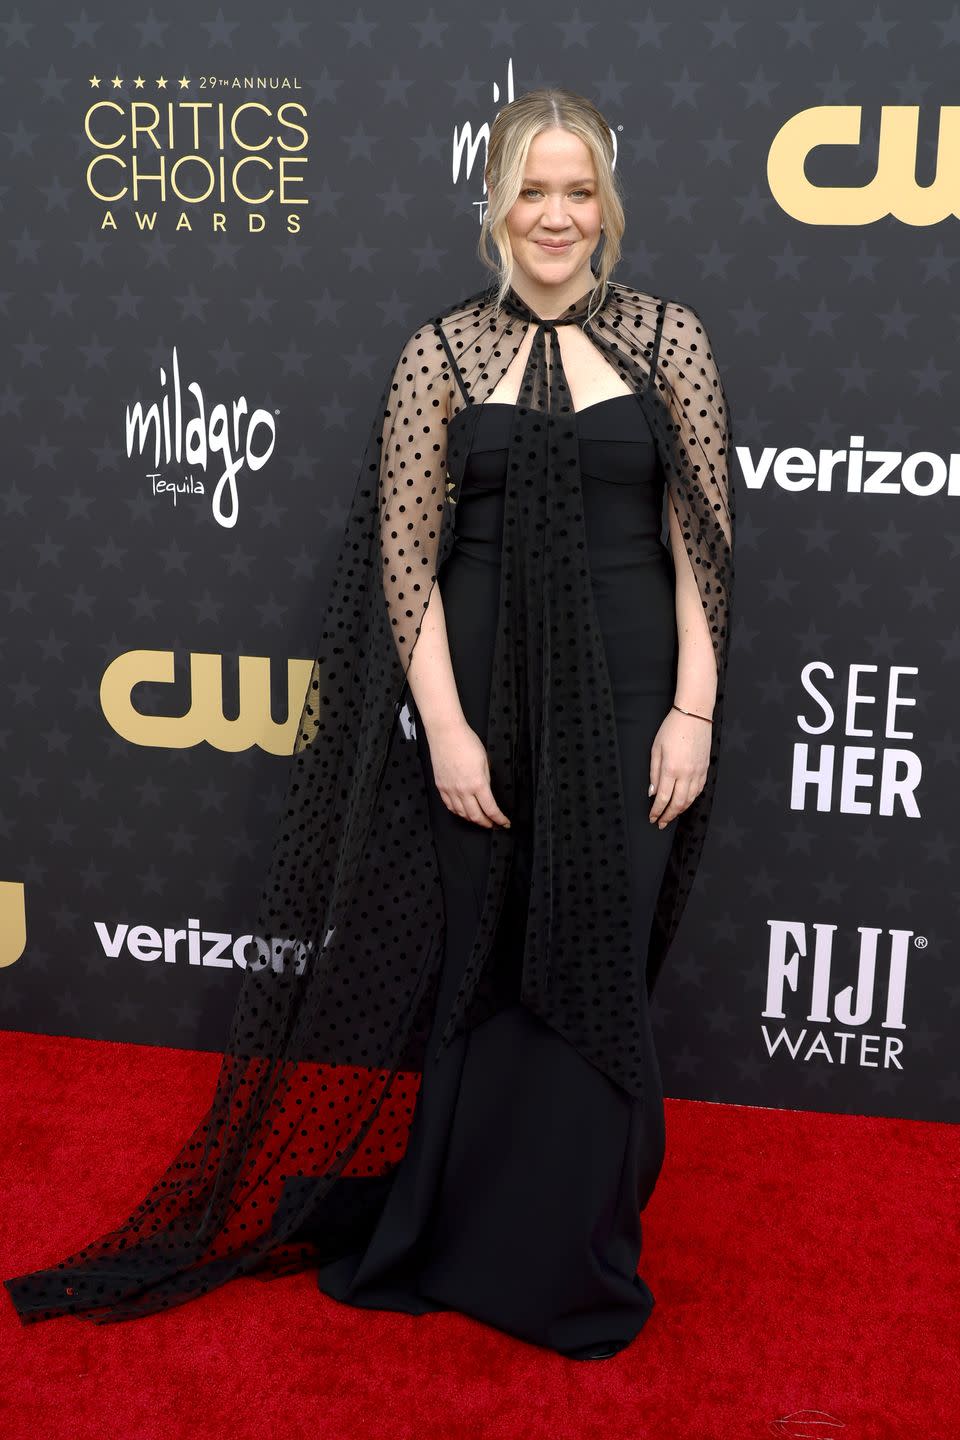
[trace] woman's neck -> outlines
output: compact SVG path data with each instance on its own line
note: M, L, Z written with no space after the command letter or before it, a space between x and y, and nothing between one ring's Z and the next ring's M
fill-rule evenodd
M588 265L561 286L544 285L530 278L526 273L515 267L512 287L521 300L536 314L546 320L558 318L572 304L579 300L595 286L597 279Z

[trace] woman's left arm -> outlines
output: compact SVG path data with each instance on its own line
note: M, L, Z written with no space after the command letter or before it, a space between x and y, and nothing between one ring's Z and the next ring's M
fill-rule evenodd
M670 538L676 576L675 601L679 653L675 704L703 716L711 717L716 696L717 678L716 658L699 590L690 560L686 553L680 523L670 496L668 505Z
M651 751L650 794L654 796L649 818L662 829L691 804L706 783L712 735L711 718L716 695L717 673L715 654L698 587L671 497L668 504L670 538L676 576L675 601L678 642L678 659L675 703L681 710L671 708L660 726ZM687 716L680 710L695 712Z

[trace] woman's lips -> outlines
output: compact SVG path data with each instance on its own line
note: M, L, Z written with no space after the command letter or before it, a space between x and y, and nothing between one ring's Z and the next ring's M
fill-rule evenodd
M559 244L555 244L546 242L537 242L541 248L549 251L558 253L564 250L569 249L573 242L563 242Z

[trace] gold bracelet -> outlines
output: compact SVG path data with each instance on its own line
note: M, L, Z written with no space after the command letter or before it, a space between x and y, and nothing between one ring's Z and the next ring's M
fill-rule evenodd
M671 707L676 709L681 713L698 718L712 724L712 717L707 717L700 715L695 712L691 712L683 709L675 704Z

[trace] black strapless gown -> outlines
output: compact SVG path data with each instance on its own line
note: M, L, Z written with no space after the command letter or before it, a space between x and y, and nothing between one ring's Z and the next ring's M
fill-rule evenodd
M427 783L446 912L446 942L437 1013L404 1157L388 1176L343 1178L320 1209L315 1229L330 1245L317 1273L320 1290L343 1303L415 1313L452 1308L519 1338L573 1356L609 1341L620 1349L635 1337L651 1313L655 1297L637 1273L642 1237L640 1216L661 1170L665 1143L662 1085L648 1016L644 1102L626 1093L518 1001L454 1040L438 1062L432 1056L470 950L484 892L491 832L448 811L435 787L426 738L417 722L418 747ZM622 395L586 407L577 414L589 561L614 694L628 819L634 905L643 935L648 929L673 833L649 822L649 766L652 741L675 695L677 650L673 556L660 539L664 476L647 422L634 396ZM467 722L484 740L498 603L500 541L511 404L484 404L456 506L456 542L439 576L453 666Z

